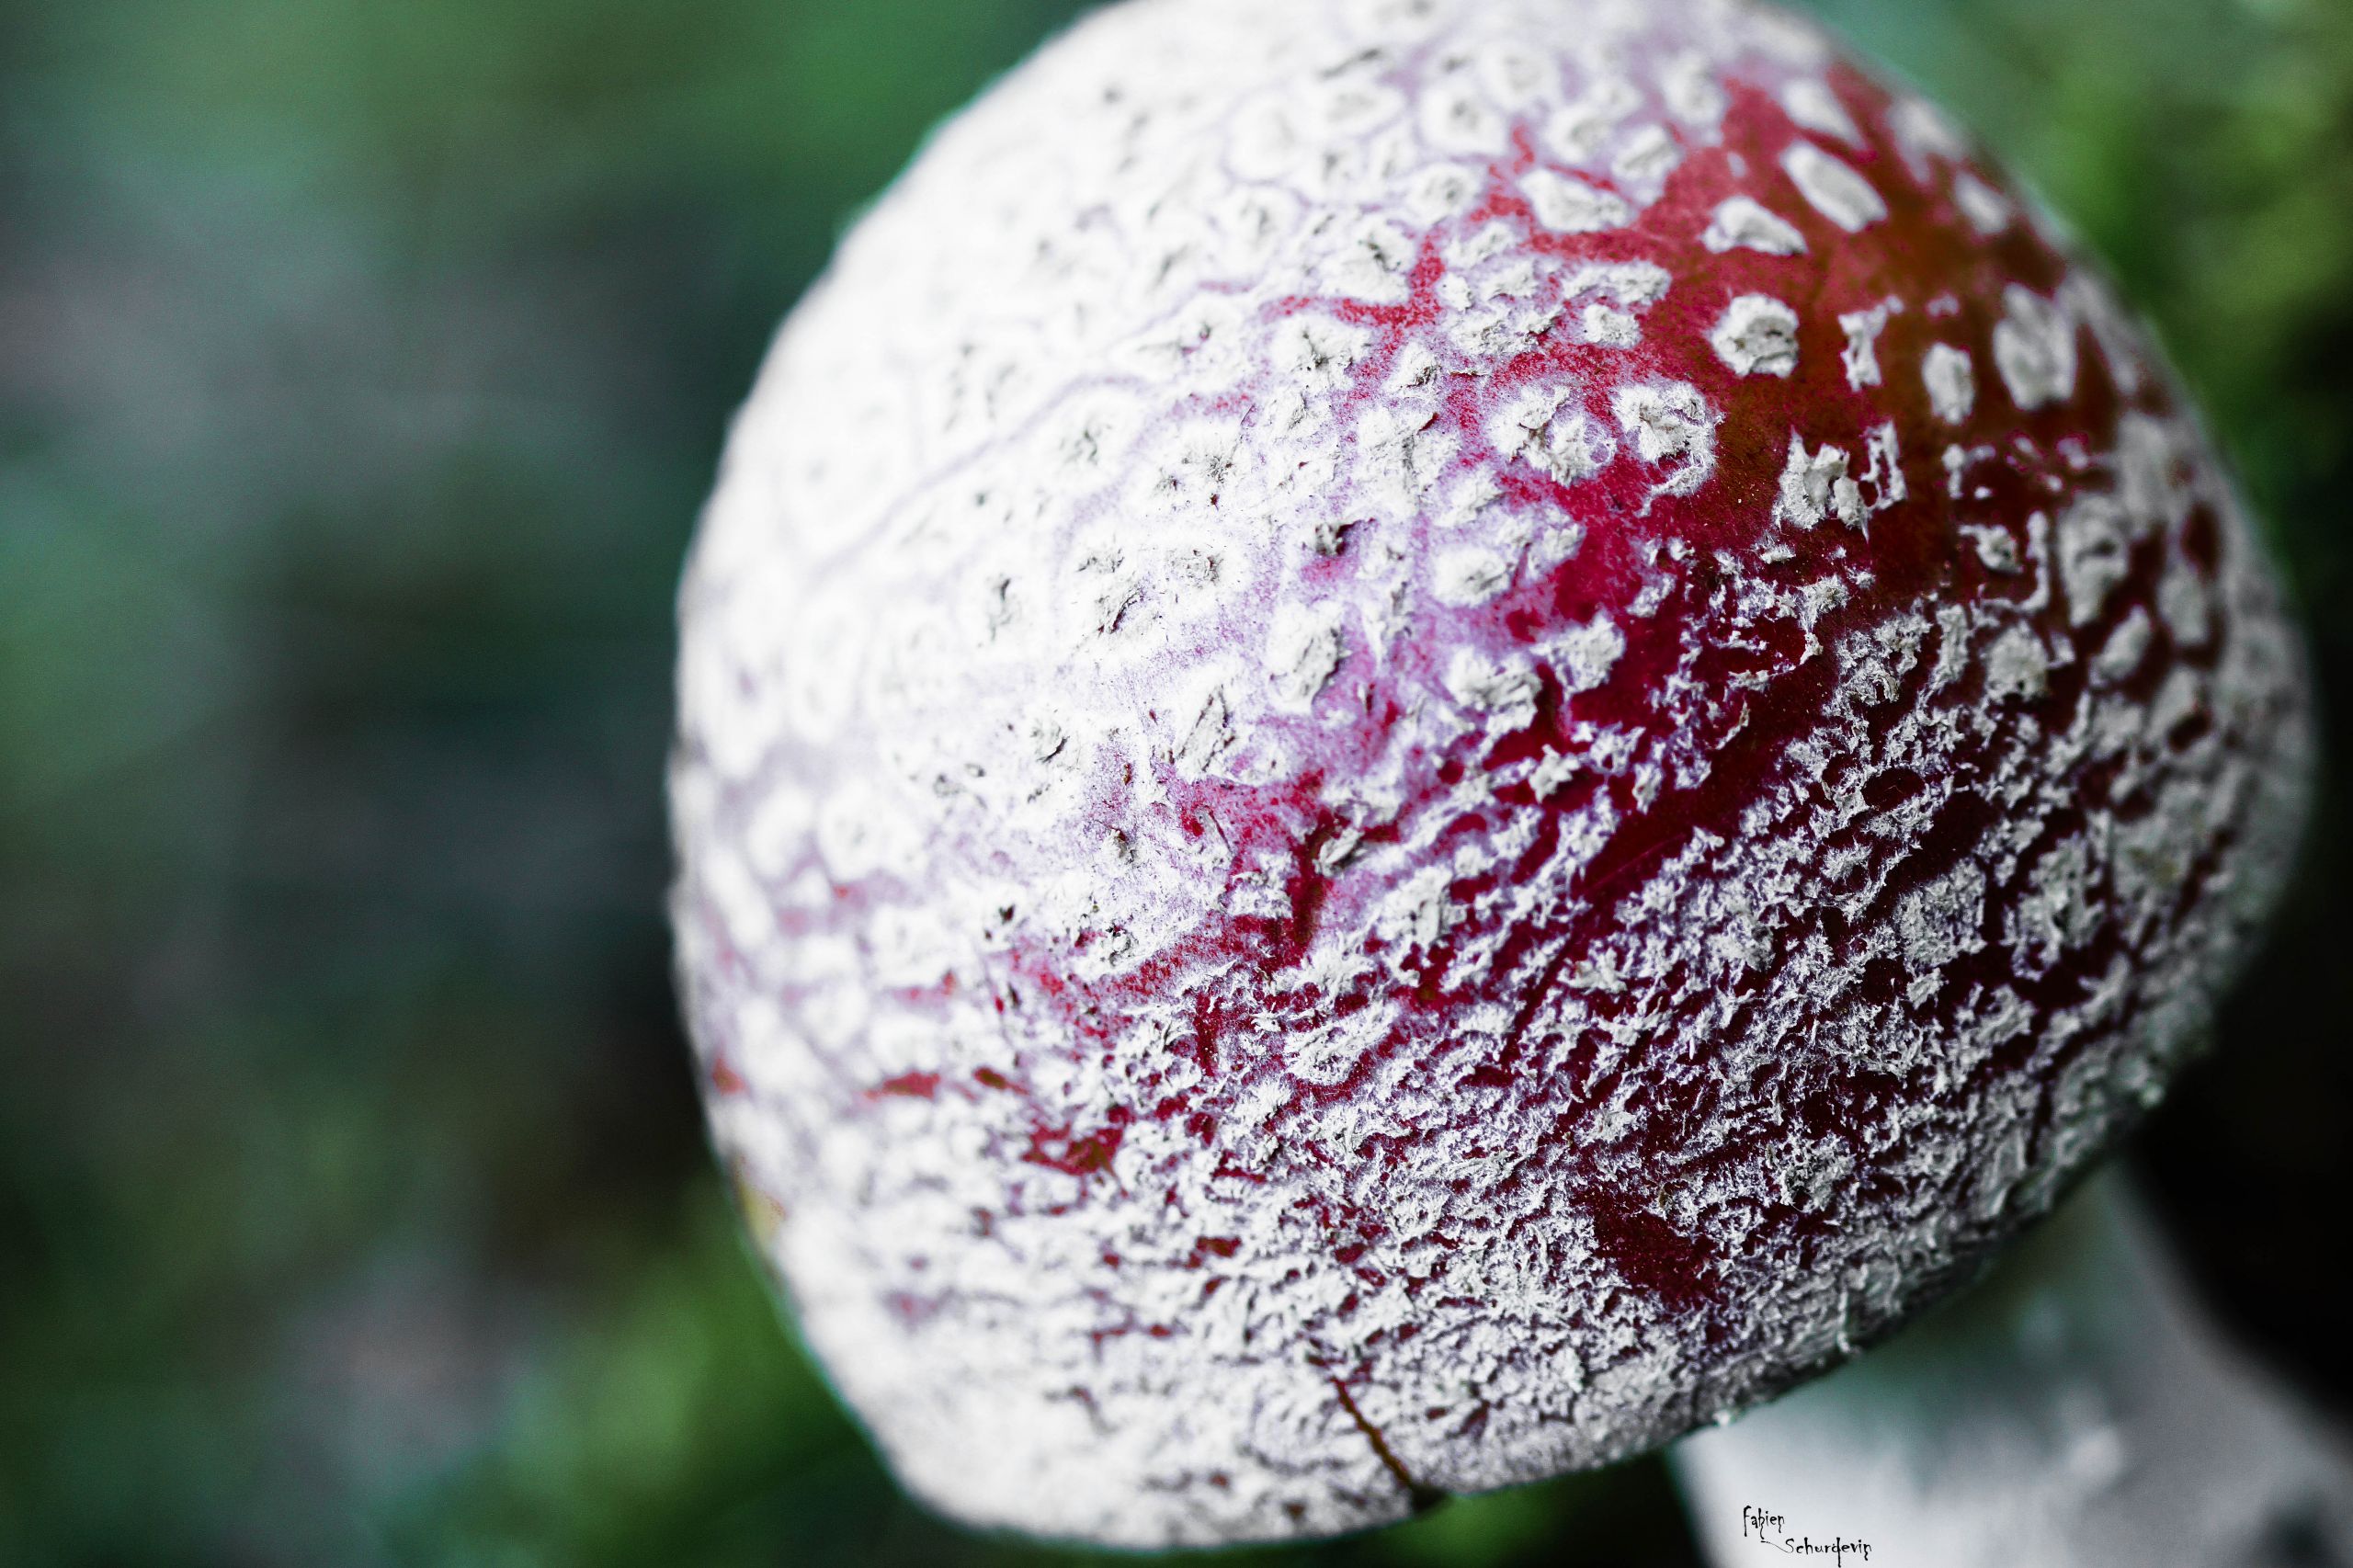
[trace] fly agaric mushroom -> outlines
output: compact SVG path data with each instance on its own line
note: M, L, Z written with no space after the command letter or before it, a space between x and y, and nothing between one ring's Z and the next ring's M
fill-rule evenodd
M1930 108L1880 85L1787 15L1728 0L1131 0L1080 25L937 134L788 323L734 433L683 585L682 736L674 767L681 968L715 1136L811 1347L913 1490L968 1523L1142 1547L1317 1536L1397 1519L1435 1493L1489 1489L1628 1457L1779 1392L1900 1325L2060 1199L2174 1075L2263 915L2298 834L2311 744L2302 653L2254 538L2160 361L2101 283Z

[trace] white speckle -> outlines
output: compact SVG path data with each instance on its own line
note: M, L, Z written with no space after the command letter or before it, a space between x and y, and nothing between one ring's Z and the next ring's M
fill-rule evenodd
M1940 691L1949 687L1965 674L1967 669L1970 619L1968 611L1961 606L1949 604L1938 608L1938 622L1939 638L1938 662L1929 688L1932 692Z
M1404 300L1409 292L1407 276L1416 256L1415 241L1395 223L1383 218L1359 223L1351 240L1323 267L1327 285L1338 293L1373 303L1396 303Z
M1356 439L1357 480L1359 496L1376 499L1399 515L1420 511L1426 496L1445 472L1456 440L1450 433L1432 427L1435 415L1427 409L1375 403L1358 420Z
M1444 251L1445 258L1451 268L1461 271L1476 268L1483 263L1512 251L1520 242L1510 224L1497 221L1484 223L1467 236L1449 244Z
M1407 108L1407 96L1355 75L1337 75L1319 84L1302 107L1314 129L1332 138L1360 138L1397 117Z
M2010 226L2014 217L2014 208L2009 199L1965 168L1955 176L1953 190L1954 198L1964 217L1979 233L1990 237L2001 233Z
M1266 98L1241 107L1235 111L1226 151L1235 173L1246 179L1281 179L1290 176L1302 149L1302 137L1291 107L1277 99Z
M1204 699L1173 754L1173 761L1187 777L1199 778L1206 775L1222 754L1233 744L1230 710L1222 688L1213 687Z
M1781 164L1811 207L1848 233L1857 233L1889 216L1883 199L1867 178L1847 165L1807 141L1793 143L1783 154Z
M1539 536L1529 549L1526 569L1531 577L1544 576L1576 555L1583 544L1583 528L1574 521L1559 521Z
M777 914L745 857L733 853L714 858L706 870L708 895L731 940L740 947L752 948L767 939L777 922Z
M1817 526L1834 513L1849 527L1861 528L1868 517L1859 486L1849 475L1850 455L1843 449L1827 444L1810 455L1801 438L1793 432L1773 513L1775 521L1805 530Z
M1981 562L1990 571L2005 575L2013 574L2023 569L2024 561L2015 537L2005 528L1984 526L1968 526L1961 530L1971 538Z
M1893 316L1904 310L1901 300L1891 298L1867 310L1841 314L1838 322L1849 339L1844 354L1844 366L1850 388L1857 391L1882 384L1883 378L1877 354L1877 340Z
M1499 733L1525 728L1533 720L1542 683L1534 669L1522 661L1493 661L1472 648L1457 650L1444 676L1447 692L1460 705L1489 716Z
M1794 15L1756 6L1743 13L1741 19L1756 48L1779 63L1800 70L1818 70L1835 55L1821 28Z
M1734 298L1709 338L1718 357L1741 375L1766 374L1787 378L1796 369L1799 361L1798 314L1787 304L1769 296L1752 294Z
M1683 152L1666 127L1654 124L1632 136L1612 162L1612 172L1621 180L1645 184L1664 177L1681 163Z
M1278 366L1315 385L1331 386L1341 384L1366 350L1370 338L1364 331L1322 316L1303 314L1290 317L1274 331L1273 356Z
M1581 324L1586 340L1598 346L1621 348L1631 348L1639 346L1643 338L1638 319L1629 313L1598 304L1586 306L1581 317Z
M1341 608L1325 602L1315 606L1284 605L1276 612L1268 635L1267 670L1280 706L1295 712L1311 708L1343 662L1345 654Z
M1318 850L1315 858L1317 869L1328 877L1345 869L1356 860L1364 844L1364 835L1356 828L1348 827L1343 829Z
M2118 433L2119 494L2135 539L2187 521L2195 494L2181 479L2193 470L2194 455L2177 445L2174 429L2165 421L2137 412L2128 414L2120 420Z
M2012 698L2039 699L2046 692L2050 657L2045 644L2029 627L2015 624L2005 631L1986 652L1986 697L1995 702Z
M2136 605L2129 611L2110 635L2094 660L2094 672L2100 680L2112 685L2127 680L2143 664L2153 641L2154 627L2145 609Z
M1521 40L1498 40L1479 49L1474 61L1477 76L1490 97L1501 106L1517 112L1538 101L1556 76L1552 61L1542 50Z
M1947 494L1953 500L1962 499L1968 487L1967 478L1970 469L1979 463L1992 460L1998 456L1998 449L1989 444L1970 448L1956 443L1948 446L1943 455L1943 465L1948 474ZM1986 487L1980 485L1974 488L1977 498L1984 499L1987 496Z
M1392 393L1401 394L1433 384L1438 377L1439 368L1436 356L1426 343L1416 342L1408 345L1397 354L1386 384Z
M2096 825L2090 833L2072 835L2040 854L2029 874L2025 896L2012 908L2005 935L2016 971L2025 979L2044 976L2063 953L2094 937L2104 922L2103 897L2098 887L2106 833Z
M2073 398L2078 367L2075 324L2059 305L2016 283L2005 290L2006 318L1994 328L1994 349L1997 366L2014 403L2026 413Z
M2081 627L2097 618L2109 595L2129 574L2129 554L2123 532L2121 509L2112 497L2095 494L2083 497L2060 517L2057 528L2059 574L2068 599L2071 625Z
M1622 78L1608 77L1597 82L1586 95L1554 116L1547 129L1547 141L1559 154L1571 163L1584 163L1594 157L1615 127L1643 103L1641 95Z
M2027 526L2026 559L2032 564L2037 579L2037 587L2028 599L2020 602L2020 608L2038 613L2048 607L2055 591L2055 574L2052 566L2052 521L2047 512L2038 511L2029 516Z
M1792 122L1803 130L1839 138L1851 145L1861 146L1863 138L1847 108L1826 84L1815 78L1801 78L1793 81L1782 91L1781 105Z
M1684 462L1656 487L1659 494L1682 496L1696 493L1715 470L1715 430L1722 417L1695 388L1684 383L1665 382L1654 385L1620 387L1613 395L1612 411L1622 431L1633 439L1641 460L1655 464L1678 456Z
M2205 710L2204 682L2196 668L2185 665L2172 669L2149 706L2145 718L2145 733L2152 737L2162 737L2186 721ZM2144 827L2155 825L2153 818Z
M1567 233L1591 233L1623 227L1632 220L1632 208L1622 199L1548 169L1539 168L1523 176L1520 185L1539 222L1552 232Z
M1498 268L1490 268L1479 285L1478 293L1487 300L1507 299L1523 301L1537 292L1537 270L1532 258L1521 256Z
M2158 585L2157 602L2158 613L2176 641L2185 648L2203 648L2211 638L2214 628L2214 592L2202 575L2191 565L2175 555Z
M1668 108L1686 122L1711 131L1720 123L1729 105L1725 95L1718 84L1707 55L1695 51L1675 59L1662 74L1662 84Z
M1507 130L1506 120L1485 102L1475 83L1461 74L1427 84L1420 94L1418 120L1422 133L1431 146L1446 153L1495 155L1505 150Z
M1897 425L1889 420L1874 429L1866 439L1867 467L1859 483L1871 487L1869 504L1871 512L1888 509L1907 498L1908 489L1902 467Z
M1433 580L1433 594L1442 604L1464 608L1487 602L1509 585L1513 574L1511 562L1489 550L1472 548L1453 551L1440 556L1436 562Z
M1450 876L1446 866L1425 867L1399 885L1384 903L1374 926L1385 938L1424 948L1437 943L1454 921L1454 910L1449 897Z
M2139 396L2146 376L2137 330L2106 285L2090 273L2078 272L2071 275L2057 294L2061 308L2090 326L2119 391L2128 398Z
M1722 254L1739 247L1776 256L1793 256L1806 252L1804 237L1795 226L1747 196L1728 199L1717 207L1701 240L1710 251Z
M1572 300L1589 292L1608 293L1628 308L1643 310L1663 299L1672 286L1672 275L1665 268L1647 261L1586 264L1569 278L1563 286L1563 297Z
M1590 623L1568 631L1552 639L1546 646L1565 689L1572 693L1594 689L1605 681L1626 648L1625 636L1606 614L1597 614Z
M1903 898L1897 907L1897 922L1908 965L1916 971L1935 971L1963 954L1982 950L1986 884L1983 870L1974 863L1966 861L1941 877Z
M1972 358L1964 350L1941 343L1931 346L1923 363L1923 380L1936 417L1948 424L1962 424L1973 413L1977 394Z
M1470 208L1481 189L1478 171L1461 165L1438 165L1416 172L1407 188L1404 199L1405 213L1414 221L1426 226L1436 224Z
M1460 475L1450 486L1445 501L1431 516L1440 528L1457 530L1479 521L1502 496L1502 489L1493 471L1483 466ZM1504 427L1515 441L1524 441L1529 433L1507 426Z
M1529 778L1530 789L1540 801L1547 800L1572 778L1583 770L1583 765L1574 756L1562 753L1548 753Z
M1890 114L1890 125L1900 153L1915 179L1925 183L1933 176L1932 158L1956 164L1968 155L1967 141L1938 110L1917 98L1908 98L1900 102Z
M905 853L911 824L886 803L865 791L850 790L834 793L820 805L813 838L831 877L837 881L854 880L894 863Z
M1556 415L1545 427L1540 447L1528 454L1530 461L1557 481L1565 483L1590 478L1617 455L1617 443L1580 410Z
M1563 406L1569 389L1558 386L1525 388L1488 426L1488 437L1502 457L1522 459L1561 483L1573 483L1591 477L1615 455L1615 442L1596 427L1581 410Z

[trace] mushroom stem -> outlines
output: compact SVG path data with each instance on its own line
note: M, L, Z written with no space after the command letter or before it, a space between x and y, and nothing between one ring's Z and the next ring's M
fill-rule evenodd
M1908 1568L2120 1568L2353 1564L2353 1449L2279 1381L2229 1342L2200 1304L2127 1181L2111 1172L2097 1178L1978 1283L1871 1355L1726 1426L1705 1431L1677 1445L1673 1457L1699 1537L1718 1564L1756 1562L1759 1544L1789 1551L1805 1541L1836 1562L1903 1563Z

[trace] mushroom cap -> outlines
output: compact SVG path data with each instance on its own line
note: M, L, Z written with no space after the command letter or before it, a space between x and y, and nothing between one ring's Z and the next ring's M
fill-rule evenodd
M1081 24L937 133L787 324L734 432L686 576L675 804L679 960L715 1140L808 1341L910 1487L965 1522L1135 1546L1305 1537L1397 1519L1430 1492L1491 1488L1623 1458L1775 1392L1889 1330L2052 1201L2165 1089L2261 919L2298 834L2312 744L2302 652L2253 534L2154 349L2041 216L1927 106L1876 82L1790 16L1725 0L1132 0Z

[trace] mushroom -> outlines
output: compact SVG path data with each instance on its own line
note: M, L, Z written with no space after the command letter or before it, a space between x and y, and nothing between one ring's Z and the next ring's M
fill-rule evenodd
M1088 18L937 133L787 324L736 426L682 586L681 726L672 778L680 969L715 1141L806 1340L910 1489L968 1524L1138 1547L1313 1538L1399 1519L1431 1500L1616 1461L1770 1398L1889 1334L2061 1201L2190 1057L2294 850L2313 749L2305 664L2271 571L2162 362L2103 284L1932 108L1862 74L1806 23L1733 0L1131 0ZM1711 1504L1755 1476L1754 1449L1693 1448L1693 1490Z

